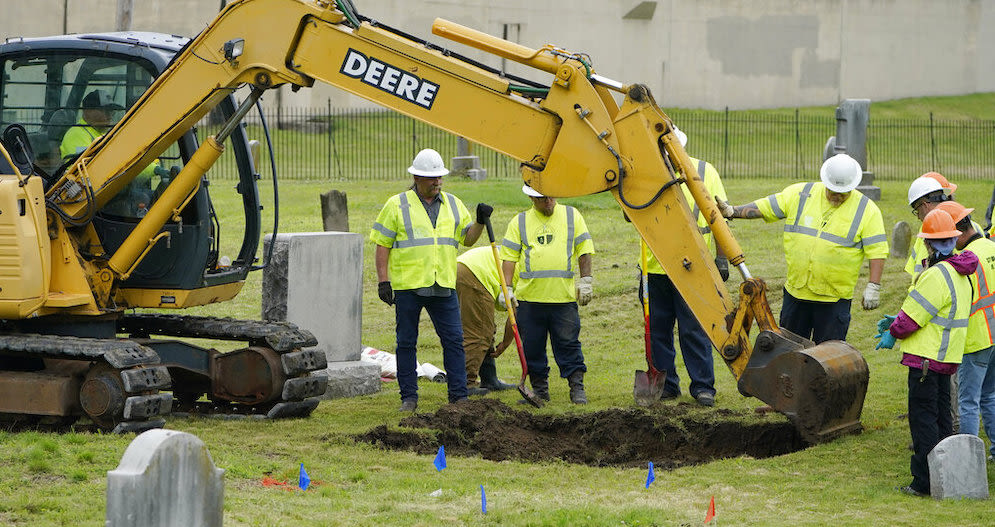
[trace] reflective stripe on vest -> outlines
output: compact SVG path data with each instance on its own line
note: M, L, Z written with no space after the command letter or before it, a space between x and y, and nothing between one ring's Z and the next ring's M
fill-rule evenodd
M435 238L431 237L423 238L415 238L410 212L410 205L407 196L407 192L400 194L400 207L405 234L407 239L393 242L393 248L401 248L436 245L448 245L454 247L458 247L457 235L459 226L459 212L453 195L444 193L454 220L454 226L453 237L443 237ZM392 231L387 230L381 225L375 223L374 228L386 235L393 237Z
M951 330L955 328L967 328L969 318L954 318L957 311L958 302L957 293L947 265L940 264L938 268L945 281L951 296L951 305L949 309L948 316L944 317L939 316L939 309L934 306L916 290L910 291L910 297L918 303L927 313L933 317L929 322L942 327L940 347L937 352L937 360L943 361L948 350Z
M815 237L847 248L861 248L865 245L871 245L886 241L887 237L883 234L867 237L859 241L854 240L860 227L869 199L866 195L859 193L860 198L846 238L826 232L821 232L817 229L800 225L801 220L807 201L811 195L811 190L814 183L808 182L802 189L794 223L786 223L784 227L785 232ZM772 195L767 198L774 208L774 214L785 214L776 205L776 201Z
M527 241L526 218L526 212L519 213L518 218L519 236L523 243L517 250L524 248L524 270L518 274L521 279L546 278L573 278L572 257L575 244L590 238L590 234L586 232L582 239L575 242L574 235L573 207L565 206L567 228L566 251L566 270L546 270L532 271L530 259L532 247ZM513 243L505 241L505 245L511 249L516 250Z
M995 342L995 291L992 291L988 283L988 278L985 273L984 262L979 262L979 265L974 273L978 289L978 297L973 303L971 309L971 315L974 316L978 311L982 311L984 315L989 338L990 342Z

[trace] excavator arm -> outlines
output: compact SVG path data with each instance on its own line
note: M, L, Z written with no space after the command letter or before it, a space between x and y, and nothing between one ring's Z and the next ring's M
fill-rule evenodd
M199 184L202 175L221 154L224 136L263 91L284 84L307 88L316 81L327 83L520 160L524 181L547 196L568 197L610 191L672 279L736 378L743 394L756 396L792 418L805 438L815 443L859 426L859 416L867 383L867 368L858 352L844 343L816 346L777 327L766 300L764 283L749 274L742 251L673 133L674 126L644 85L619 83L596 74L588 57L549 45L537 50L508 42L438 18L433 33L519 63L551 76L548 85L500 75L496 71L357 15L349 0L239 0L228 5L211 24L182 51L113 129L90 146L46 195L63 216L79 224L124 187L145 166L224 98L241 86L252 86L252 94L219 134L205 142L121 246L105 258L87 260L85 274L90 277L97 303L104 305L115 281L123 280L163 236L162 227L181 210ZM710 226L718 245L744 278L738 304L729 297L679 186L687 185ZM85 228L71 242L92 248L100 243ZM755 354L749 334L755 321L761 330Z

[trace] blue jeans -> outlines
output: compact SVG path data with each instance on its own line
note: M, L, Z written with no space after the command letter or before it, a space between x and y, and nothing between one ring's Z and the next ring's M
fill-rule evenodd
M396 342L397 377L402 401L412 399L417 400L417 364L416 351L420 313L423 308L427 311L442 345L443 351L443 361L448 387L448 400L452 402L467 397L465 358L462 345L463 337L458 300L455 292L447 297L419 296L412 290L395 290Z
M841 299L835 302L819 302L798 299L789 294L785 289L783 293L782 308L779 321L780 326L804 338L812 340L817 344L830 340L846 340L850 318L851 299Z
M680 395L680 379L675 366L676 352L674 345L674 328L676 322L681 350L690 380L689 392L693 397L705 392L715 395L712 345L707 335L668 276L659 274L648 274L651 347L654 367L658 370L666 372L664 391L666 396Z
M984 424L984 428L990 442L995 441L995 368L989 367L995 357L995 345L986 349L964 355L961 364L958 369L959 391L958 395L960 410L960 433L979 435L979 415ZM995 443L991 444L990 453L995 454Z
M547 335L551 344L552 352L562 378L566 378L576 371L587 372L579 339L580 325L578 307L575 302L565 303L542 303L519 301L516 317L530 378L547 379L550 370L546 353Z

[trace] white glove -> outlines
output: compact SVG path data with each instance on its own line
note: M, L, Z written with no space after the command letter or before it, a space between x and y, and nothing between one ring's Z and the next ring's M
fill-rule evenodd
M727 202L716 196L715 199L718 208L723 217L728 219L733 217L735 212L734 207Z
M579 279L577 283L577 301L580 306L585 306L590 302L593 296L593 276L584 276Z
M499 292L499 295L496 301L496 306L499 310L503 311L507 311L507 304L505 300L504 292ZM509 286L507 289L508 293L508 297L512 306L517 307L518 303L513 291Z
M880 304L880 295L881 285L872 282L868 282L863 295L862 307L866 310L870 310L878 308Z

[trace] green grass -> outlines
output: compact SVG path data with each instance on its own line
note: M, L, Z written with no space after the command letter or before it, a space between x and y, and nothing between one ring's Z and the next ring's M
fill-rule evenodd
M893 487L908 482L908 423L899 416L905 412L904 370L895 351L873 351L873 326L882 314L896 312L908 283L900 261L887 261L882 308L869 313L855 307L849 341L866 355L872 375L863 415L864 433L765 461L742 457L657 474L656 483L644 490L644 469L593 468L562 463L528 464L449 456L449 468L439 474L432 466L432 456L382 451L349 438L380 424L397 426L397 384L386 384L378 395L323 402L310 419L276 422L168 418L166 427L194 434L205 441L216 464L225 469L225 525L608 525L693 525L702 521L710 496L715 496L719 525L803 525L990 524L991 507L987 502L922 500L899 495ZM607 194L567 200L583 212L598 248L594 261L595 299L581 310L583 346L589 369L587 385L591 404L581 409L568 404L566 383L556 378L552 386L553 403L538 412L553 414L632 406L632 371L644 368L641 313L635 297L637 238ZM133 437L82 433L0 433L0 525L99 525L103 521L107 470L113 470ZM406 188L407 176L399 168L395 182L282 184L281 232L320 231L319 194L333 188L348 192L352 231L366 233L386 196ZM777 312L784 275L779 224L737 221L732 228L744 247L752 273L767 280L773 292L771 302ZM483 200L495 206L494 224L503 225L527 203L516 181L463 182L451 179L445 186L469 205ZM377 299L371 247L364 254L363 344L387 350L393 346L393 313ZM233 301L197 311L218 315L259 317L259 273L252 274L243 294ZM733 378L716 357L717 407L748 411L761 403L738 395ZM888 229L896 220L914 220L904 202L905 184L885 182L881 204ZM726 188L733 202L743 202L778 190L791 181L730 180ZM263 475L294 481L302 461L317 485L305 493L262 487ZM441 348L428 322L422 324L418 359L441 365ZM989 183L963 182L959 193L967 206L984 207L990 191ZM432 412L445 403L444 385L421 383L420 409ZM499 374L506 380L517 379L520 369L513 353L498 359ZM237 205L233 198L215 190L219 210L231 213ZM225 250L235 251L237 226L226 224ZM479 511L479 485L485 486L490 504L486 517ZM499 398L512 405L517 394L504 392ZM441 487L442 497L428 496Z
M991 525L991 506L988 502L922 500L898 494L893 487L909 482L904 368L898 364L898 351L873 351L874 325L883 313L895 313L905 294L909 278L900 271L905 261L887 260L881 308L868 313L854 306L849 342L863 352L870 366L870 384L863 414L864 433L784 456L761 460L741 457L658 473L655 484L645 490L645 469L596 468L558 463L531 464L449 456L447 470L436 473L430 456L380 450L349 438L379 425L397 426L398 387L387 383L377 395L323 402L309 419L275 422L169 418L166 427L194 434L205 442L216 464L225 470L225 524L231 526L313 525L373 526L388 525L697 525L703 520L710 496L715 496L718 525ZM577 206L584 215L598 249L594 259L595 299L580 311L590 404L582 409L568 404L566 382L553 379L551 404L536 412L556 414L632 406L632 371L644 368L641 310L635 297L638 239L608 194L562 201ZM0 431L0 525L103 525L107 471L114 469L133 437L75 432L63 434ZM280 232L321 231L319 194L334 188L348 193L351 231L366 234L385 199L409 185L405 159L384 174L386 181L282 182ZM779 223L735 221L733 226L753 274L769 282L773 310L778 313L785 272ZM872 115L922 118L925 107L946 118L995 118L995 94L953 99L946 98L875 104ZM499 232L515 213L529 205L513 178L474 183L452 179L445 186L469 206L483 200L495 206L494 223ZM378 301L371 245L366 242L363 266L363 344L386 350L393 348L393 311ZM774 192L795 181L817 178L813 164L802 174L774 170L780 178L728 178L724 181L730 199L737 204ZM212 186L212 195L223 218L222 254L235 255L241 242L239 203L227 184ZM240 297L226 303L194 309L189 313L259 318L261 273L251 274ZM881 181L886 229L901 219L917 225L905 203L907 181ZM734 380L716 356L717 407L747 412L761 403L738 395ZM992 181L964 181L952 176L963 204L983 210L991 193ZM306 493L262 487L264 475L294 482L301 462L317 484ZM428 321L422 320L418 359L441 365L441 348ZM420 410L433 412L446 402L445 385L420 383ZM506 380L517 379L520 373L516 355L507 353L498 360L499 375ZM272 208L268 183L263 180L265 229L269 230ZM479 513L479 485L486 486L489 514ZM803 109L803 116L825 115L831 108ZM500 399L512 405L518 394L501 393ZM428 496L441 487L441 497ZM858 297L867 277L857 285ZM678 402L691 403L686 393Z

